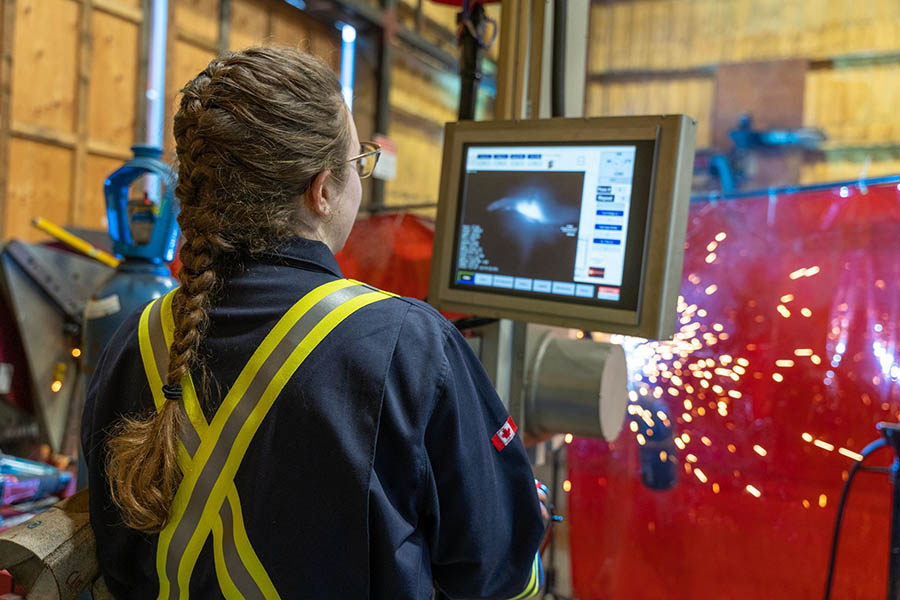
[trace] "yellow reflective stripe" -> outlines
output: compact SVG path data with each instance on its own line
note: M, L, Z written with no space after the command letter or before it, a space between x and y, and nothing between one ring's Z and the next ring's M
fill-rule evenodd
M287 382L299 366L318 344L341 322L351 314L367 305L388 298L384 293L376 291L357 296L338 306L319 322L293 351L268 384L260 399L241 428L229 453L223 469L218 475L201 513L198 526L194 531L179 565L178 573L179 585L185 590L194 566L204 543L205 533L211 529L215 514L213 507L219 507L224 500L227 482L232 481L251 441L262 421ZM204 440L195 458L195 469L199 474L211 452L214 442ZM211 434L222 411L221 407L206 434ZM254 365L254 372L262 365L264 358L258 358L259 362ZM291 329L286 327L280 334L279 341ZM272 344L266 356L274 349L277 342ZM191 489L198 479L193 476L191 483ZM179 520L185 511L182 507ZM196 460L202 457L202 463ZM249 380L243 386L249 385Z
M266 598L271 599L280 598L272 582L253 548L245 529L238 493L232 480L227 495L233 517L234 543L244 565ZM214 549L217 577L222 591L226 598L243 598L228 573L224 558L224 539L221 515L217 511L213 529ZM187 413L198 434L202 437L209 425L203 412L191 376L187 375L182 382L183 402ZM173 290L162 299L161 316L166 345L170 348L174 335L174 320L172 309ZM180 463L183 473L192 467L190 456L186 458L187 462Z
M207 426L206 418L199 403L192 379L188 374L182 381L183 404L187 415L201 439L203 432ZM172 311L172 304L177 288L163 296L161 308L161 317L166 346L170 349L174 335L174 319ZM185 469L186 465L182 465L182 469Z
M234 542L242 562L263 594L268 599L276 599L280 597L275 587L254 550L247 534L244 523L238 493L232 480L227 496L232 508L233 516Z
M532 564L531 578L522 593L509 600L520 600L532 597L536 595L538 591L538 585L540 576L538 571L540 567L539 566L538 555L536 554Z
M361 285L382 293L390 297L399 297L399 295L377 288L367 283L360 281L352 279L347 279L357 285Z
M140 317L138 331L140 352L144 368L153 397L156 410L159 411L165 402L165 400L162 390L163 383L160 379L151 346L149 331L149 317L153 304L159 300L155 300L146 306Z
M223 525L221 519L217 519L213 525L214 551L214 558L216 574L220 589L224 597L228 600L242 600L243 596L238 590L228 573L225 561L222 541L223 539Z
M293 306L278 322L255 351L226 396L209 426L201 435L201 444L177 491L169 512L169 520L159 536L157 558L157 568L161 581L160 598L164 600L168 597L168 579L165 575L165 563L172 537L183 515L199 476L211 453L227 419L252 381L255 374L280 341L305 312L330 293L356 284L350 281L341 279L323 285L311 291ZM186 598L190 575L202 545L196 529L186 552L181 558L178 575L181 592ZM211 496L204 507L204 517L210 512ZM220 492L217 496L220 506L223 496ZM206 531L210 530L210 523L205 522ZM165 596L162 587L164 581L166 585ZM384 294L373 293L382 299ZM220 474L217 485L222 481ZM233 484L233 474L230 478Z

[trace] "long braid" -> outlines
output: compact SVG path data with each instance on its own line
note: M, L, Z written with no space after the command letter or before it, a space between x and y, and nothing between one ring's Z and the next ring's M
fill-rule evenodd
M303 229L303 217L299 199L315 175L328 169L339 183L345 176L349 129L337 79L323 62L295 49L253 48L214 59L205 70L185 86L174 124L179 179L175 192L180 204L179 222L184 236L181 252L180 288L173 301L174 330L166 381L167 390L175 389L189 373L200 374L202 383L197 392L205 396L207 373L200 348L209 326L209 314L228 272L245 257L269 250ZM179 433L187 420L177 393L159 411L142 419L123 419L110 441L107 474L112 496L127 526L144 531L158 531L165 525L169 507L183 475L176 462Z

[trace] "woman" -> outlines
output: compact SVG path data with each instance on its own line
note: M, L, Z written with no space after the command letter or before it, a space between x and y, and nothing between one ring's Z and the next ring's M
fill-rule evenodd
M355 125L343 102L337 77L320 61L294 49L255 48L218 58L185 87L174 123L179 175L177 190L183 235L181 287L128 319L108 345L90 385L83 427L83 443L90 477L91 515L103 577L116 598L432 598L434 587L454 598L525 598L538 592L542 575L536 551L544 526L528 460L504 409L478 361L456 330L427 304L384 293L342 278L333 254L343 246L359 209L362 178L371 174L378 148L358 141Z

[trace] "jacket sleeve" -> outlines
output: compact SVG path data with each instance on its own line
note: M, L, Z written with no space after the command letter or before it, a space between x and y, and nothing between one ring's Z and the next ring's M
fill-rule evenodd
M524 447L508 421L509 416L480 363L462 336L449 323L444 332L444 356L436 403L427 425L425 443L427 453L425 499L433 579L440 591L453 598L528 598L537 594L542 584L543 574L537 550L544 529L531 468Z

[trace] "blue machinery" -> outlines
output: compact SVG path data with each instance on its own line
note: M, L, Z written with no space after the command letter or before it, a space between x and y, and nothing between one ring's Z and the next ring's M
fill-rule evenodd
M160 159L161 149L146 146L134 146L135 156L107 178L104 188L110 234L114 253L123 259L115 273L95 294L87 306L83 333L84 345L84 370L89 375L93 372L102 349L126 316L148 301L166 293L176 285L167 264L173 260L179 233L174 192L176 177L171 168Z

